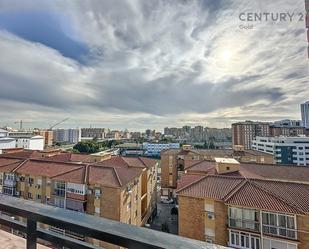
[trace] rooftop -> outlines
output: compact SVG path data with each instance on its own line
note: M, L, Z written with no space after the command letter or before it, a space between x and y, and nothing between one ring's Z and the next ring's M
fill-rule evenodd
M240 168L238 172L228 173L224 174L227 176L236 176L244 178L255 179L269 179L282 181L299 182L305 182L309 183L309 167L305 166L296 166L280 165L266 164L244 163L239 163ZM216 168L216 163L212 161L206 160L189 160L185 162L185 170L189 173L208 175L217 175Z
M209 198L224 201L226 204L266 210L280 212L302 214L309 213L309 184L305 184L267 180L249 179L237 177L215 175L202 177L184 186L184 183L177 191L177 195L201 198Z
M26 159L11 157L7 153L5 157L0 156L0 172L27 174L34 176L41 176L60 181L82 184L98 184L105 186L120 188L125 186L134 179L140 176L144 168L152 168L157 162L156 160L145 158L128 158L116 156L97 163L85 163L65 162L49 160L51 158L34 158Z

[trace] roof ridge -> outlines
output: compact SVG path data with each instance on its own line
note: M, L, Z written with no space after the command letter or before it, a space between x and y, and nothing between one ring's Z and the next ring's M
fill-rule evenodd
M0 164L0 168L3 167L9 166L14 164L23 162L23 160L22 160L20 161L19 161L7 164L1 165ZM16 159L19 160L21 159Z
M88 184L89 180L89 170L90 166L88 163L85 168L84 181L85 184Z
M306 213L296 205L281 197L265 188L256 184L255 182L254 184L254 181L248 179L247 181L246 179L246 183L250 184L250 185L255 187L270 195L279 200L283 202L291 207L292 207L303 213ZM230 199L232 197L231 195ZM234 194L236 194L235 192ZM228 201L227 199L226 201Z
M223 198L224 201L227 201L235 194L248 182L247 179L243 179L240 183L235 186L230 192L226 194Z
M122 183L118 174L115 167L112 167L117 179L119 183L120 187L122 187Z
M51 160L44 160L44 158L29 158L26 160L40 162L49 163L53 163L66 164L74 166L81 166L81 165L85 166L86 164L87 163L76 164L78 163L70 162L55 161ZM53 157L48 157L51 158Z
M185 168L185 170L187 170L194 166L195 166L207 160L204 159L202 160L198 160L198 162L194 163L195 164L188 166L190 167Z
M251 184L263 190L271 195L272 195L276 198L280 200L293 207L302 212L305 212L301 209L295 204L278 195L275 193L273 193L267 189L263 187L258 185L257 185L253 180Z
M67 172L60 173L56 175L55 174L52 178L51 176L51 179L56 177L70 173L74 171L81 170L79 169L86 168L84 166L80 166L80 167L66 171Z
M176 193L177 193L184 190L189 187L197 183L202 180L207 179L205 178L209 177L207 174L206 176L202 176L201 178L196 180L181 188L177 190L176 189Z
M14 173L20 168L27 162L31 160L29 159L25 159L25 160L21 162L21 164L16 167L12 172Z

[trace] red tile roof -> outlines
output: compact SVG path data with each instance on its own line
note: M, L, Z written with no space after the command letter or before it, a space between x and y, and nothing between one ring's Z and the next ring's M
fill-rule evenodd
M264 164L244 163L240 163L240 168L239 172L227 173L224 175L229 176L236 176L253 179L270 179L286 181L303 182L309 182L309 167L303 166L292 166L280 165ZM217 175L216 168L216 163L213 161L201 160L197 160L195 164L190 159L189 164L185 169L188 173L197 173L207 175ZM187 160L184 164L186 165Z
M157 162L157 160L141 157L136 157L138 158L132 157L127 157L115 156L113 157L93 164L91 165L110 167L123 167L128 168L126 167L143 168L152 168Z
M309 184L305 184L272 180L250 179L236 177L217 175L205 176L198 180L190 183L177 191L177 195L201 198L210 198L224 201L227 205L231 205L280 212L302 214L309 213Z
M213 176L206 176L188 185L181 189L177 189L177 194L182 195L202 198L206 198L205 197L213 199L217 199L221 200L226 196L241 183L242 183L243 179L234 177L227 177L219 176L221 177Z
M43 176L52 178L52 177L69 172L80 167L80 165L70 163L52 162L41 160L33 159L29 159L21 166L14 170L14 172L21 174L27 174L37 176Z
M158 161L146 158L125 158L117 156L94 164L84 164L80 163L78 164L70 162L65 162L50 160L46 160L46 158L34 159L20 159L4 157L0 157L0 172L15 172L21 174L27 174L35 176L42 176L61 181L84 184L89 182L91 184L99 184L114 187L122 187L127 185L131 181L142 174L144 168L149 168L154 166ZM61 159L72 159L72 155L62 155Z

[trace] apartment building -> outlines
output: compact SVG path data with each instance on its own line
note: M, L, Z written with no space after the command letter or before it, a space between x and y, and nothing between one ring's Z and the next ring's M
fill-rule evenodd
M161 195L173 195L177 186L177 181L184 172L186 168L191 164L197 163L198 161L203 160L214 161L216 157L230 158L234 158L239 161L243 163L266 164L274 164L275 162L273 156L270 154L258 151L250 150L244 150L243 146L234 146L234 149L220 150L200 150L194 149L189 145L185 145L180 149L172 149L166 150L161 152Z
M215 162L203 161L191 166L179 181L177 193L179 205L179 235L235 248L252 249L309 249L309 169L305 167L298 168L285 166L243 165L233 159L217 158Z
M303 124L305 128L309 128L309 101L306 102L302 104L301 105L301 115ZM309 22L308 20L308 16L307 18L307 22Z
M262 122L244 121L246 122L240 122L232 124L232 144L235 145L240 145L244 146L245 149L251 149L251 144L253 139L257 136L269 136L270 134L270 123Z
M81 131L81 137L84 138L90 138L103 139L105 138L105 134L109 131L105 128L82 128Z
M255 150L262 151L273 155L275 160L277 164L292 164L300 166L304 166L309 165L309 137L304 136L294 137L287 137L281 136L279 137L257 137L253 142L251 147Z
M55 129L57 130L53 130L53 135L54 143L75 144L81 141L81 133L80 129Z
M157 161L146 158L135 158L113 157L97 163L67 162L61 162L59 158L53 161L49 158L23 159L8 154L0 157L0 194L8 195L35 201L44 204L86 213L135 225L140 226L144 225L147 221L155 208L156 199ZM107 244L99 242L93 239L80 237L82 239L107 248L118 248ZM48 229L58 232L64 233L66 232L56 227L52 227Z

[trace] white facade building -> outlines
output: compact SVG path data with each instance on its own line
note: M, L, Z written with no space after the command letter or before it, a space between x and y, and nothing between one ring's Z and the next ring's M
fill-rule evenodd
M306 102L302 104L301 105L301 114L303 125L304 127L309 128L309 101Z
M15 148L16 146L16 142L14 138L12 138L8 137L9 132L3 129L0 129L0 154L2 154L2 149L6 149Z
M145 155L150 156L160 156L160 154L162 150L171 149L176 149L180 148L180 144L178 143L149 143L145 142L147 143L143 143L143 148L145 151Z
M43 136L35 135L37 136L25 137L16 138L16 147L18 148L22 148L32 150L43 150L44 148L44 138Z
M257 137L252 143L252 149L268 153L273 154L277 164L294 164L300 166L309 166L309 137L304 136L294 137L289 137L282 136L278 137Z

